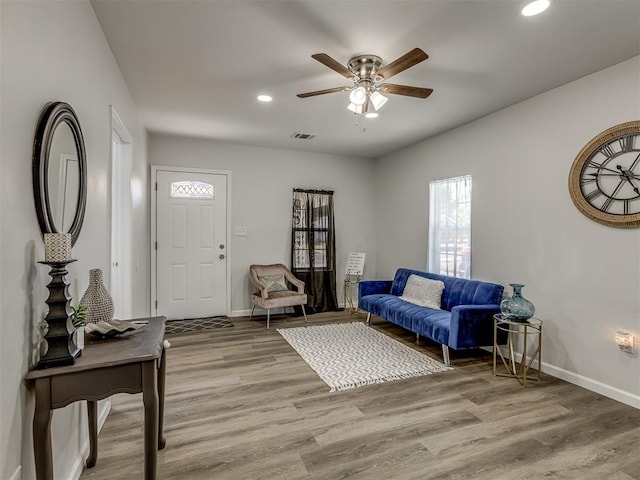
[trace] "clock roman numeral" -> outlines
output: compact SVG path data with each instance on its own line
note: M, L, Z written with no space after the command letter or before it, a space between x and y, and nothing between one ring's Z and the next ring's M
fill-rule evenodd
M618 141L619 145L622 152L627 152L633 149L634 137L633 135L627 135L623 137L621 137Z
M597 178L597 175L595 174L590 178L582 177L580 180L582 186L587 185L595 182Z
M586 167L598 169L598 170L602 168L603 166L603 165L599 163L592 159L591 159L586 166Z
M614 200L614 198L610 197L608 197L603 204L600 209L601 211L605 212L609 209L612 204Z
M604 145L600 150L603 154L609 158L611 158L615 156L615 153L612 147L611 148L611 144L606 144L608 145Z
M593 200L604 194L598 189L595 189L595 190L585 194L585 198L590 202L591 202L592 204Z
M627 199L625 201L624 199L623 211L624 215L628 215L629 213L629 205L630 201L631 200Z

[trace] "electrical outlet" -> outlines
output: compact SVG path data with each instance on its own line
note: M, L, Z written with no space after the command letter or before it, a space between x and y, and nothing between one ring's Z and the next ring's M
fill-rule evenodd
M247 236L248 234L248 230L246 226L236 226L234 230L234 236Z

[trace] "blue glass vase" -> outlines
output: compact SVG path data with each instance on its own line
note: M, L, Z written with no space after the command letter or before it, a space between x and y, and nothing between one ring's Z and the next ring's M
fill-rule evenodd
M516 321L526 321L534 315L535 311L534 305L528 300L522 296L521 292L524 285L514 283L509 284L513 289L513 296L502 300L500 306L501 312L506 319Z

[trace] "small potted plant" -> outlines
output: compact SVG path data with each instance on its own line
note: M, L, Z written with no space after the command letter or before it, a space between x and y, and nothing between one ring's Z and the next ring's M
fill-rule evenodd
M81 304L74 305L71 306L72 313L71 315L72 323L75 328L75 343L80 349L84 349L84 326L86 325L88 310L88 306Z

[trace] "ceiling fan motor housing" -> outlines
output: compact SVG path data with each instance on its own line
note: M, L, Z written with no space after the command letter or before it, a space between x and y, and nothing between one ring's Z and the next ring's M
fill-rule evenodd
M347 65L350 71L360 80L367 80L371 82L375 80L374 76L376 71L378 70L382 63L382 59L378 56L366 54L367 55L360 55L352 57L349 61Z

